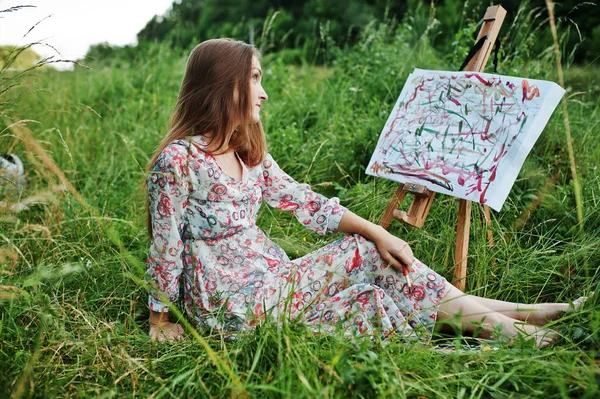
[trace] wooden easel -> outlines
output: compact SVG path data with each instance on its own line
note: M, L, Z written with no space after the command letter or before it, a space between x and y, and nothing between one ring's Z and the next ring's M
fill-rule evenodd
M423 227L426 218L435 196L434 192L421 185L410 183L399 186L390 202L379 223L383 227L387 230L393 218L402 222L419 228ZM497 38L507 12L502 6L489 6L483 18L483 23L476 42L487 36L478 52L473 56L464 69L466 71L483 72ZM472 203L471 201L460 199L458 214L455 259L454 285L461 290L465 289L467 266L467 261ZM408 212L400 211L398 207L404 199L406 193L412 193L414 197ZM491 225L489 206L484 205L484 216L487 227ZM492 231L488 229L487 233L488 241L493 245Z

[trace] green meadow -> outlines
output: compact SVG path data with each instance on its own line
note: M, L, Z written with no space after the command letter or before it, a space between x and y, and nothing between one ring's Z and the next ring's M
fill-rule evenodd
M0 212L0 396L17 398L88 397L116 398L137 397L198 397L419 398L600 397L600 301L594 296L580 310L566 313L550 326L561 334L554 346L536 350L528 340L484 342L479 350L465 351L462 344L475 342L472 337L434 335L434 345L443 341L455 350L438 350L431 345L409 344L393 339L387 342L317 335L286 319L265 324L229 343L218 335L195 330L187 324L185 340L171 344L148 341L145 262L149 241L145 227L145 196L142 188L147 161L165 134L183 74L186 54L157 43L133 63L103 64L61 72L48 67L24 72L2 70L0 77L0 150L17 154L24 161L28 186L20 195L4 190ZM356 47L320 46L328 61L318 66L305 61L288 63L289 52L268 53L263 56L264 86L269 96L261 114L272 155L289 174L327 196L336 196L354 212L377 223L397 185L364 173L381 131L407 77L414 68L457 70L473 38L462 36L454 54L441 54L430 46L427 34L408 24L373 23L364 30ZM564 113L560 104L527 159L501 213L492 211L493 246L488 245L480 205L473 208L467 293L516 302L571 301L600 287L600 70L597 63L574 66L564 57L568 116L582 201L582 222L578 221L575 187L568 152ZM415 255L447 278L452 280L458 200L438 194L424 228L418 229L394 222L389 230L411 243ZM527 41L534 33L517 24L503 49L497 73L558 81L556 63L552 49L532 54ZM293 257L304 255L335 239L336 235L321 237L303 228L291 215L263 206L258 224Z

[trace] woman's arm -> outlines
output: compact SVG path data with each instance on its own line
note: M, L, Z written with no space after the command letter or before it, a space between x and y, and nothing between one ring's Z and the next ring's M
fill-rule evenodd
M402 272L404 267L409 271L413 271L411 267L414 260L414 256L410 247L406 242L391 234L382 227L366 220L348 210L345 210L339 224L338 230L342 232L353 234L360 234L374 243L377 247L382 258L390 264L397 270Z
M409 272L414 259L412 251L406 242L392 235L382 228L356 215L340 205L337 198L328 199L323 196L312 191L308 185L298 183L284 172L280 168L268 153L262 166L263 170L263 199L270 205L279 209L292 211L303 225L321 234L337 231L360 234L375 243L383 259L402 273L404 266Z
M338 224L346 208L340 205L338 198L327 198L313 191L308 184L298 183L283 171L271 156L267 154L262 165L261 185L263 200L271 206L278 209L292 211L301 224L321 235L338 230Z
M149 322L150 326L149 333L151 339L166 340L170 341L181 337L183 330L181 326L169 322L168 311L168 303L163 302L165 296L169 302L177 301L179 294L179 282L183 269L182 258L183 244L181 233L184 227L184 214L189 193L187 170L187 149L180 145L169 145L161 154L149 174L148 181L148 207L152 230L151 243L146 268L147 273L151 278L155 285L149 294L148 302L150 311Z

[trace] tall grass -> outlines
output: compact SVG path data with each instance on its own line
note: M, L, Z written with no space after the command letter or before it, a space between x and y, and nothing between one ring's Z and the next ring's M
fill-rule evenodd
M563 334L557 347L535 350L526 342L489 345L496 350L461 351L466 338L448 339L459 349L450 354L421 345L344 339L340 336L316 336L295 323L266 324L230 343L215 335L191 336L175 344L149 343L143 265L149 243L144 228L144 194L139 191L148 157L164 135L182 77L185 59L158 44L147 60L128 66L66 72L47 70L21 76L19 89L5 92L2 99L12 105L0 122L0 146L25 158L29 187L25 198L47 193L44 201L32 202L18 213L3 209L0 214L0 366L0 392L15 397L376 397L597 397L599 383L600 314L595 298L579 312L567 314L552 326ZM335 49L335 62L330 67L288 66L276 54L264 56L264 86L270 97L262 114L272 154L287 172L326 195L336 195L355 212L377 222L396 184L366 176L364 170L382 127L411 68L452 68L410 25L372 24L363 34L360 44L352 50ZM485 225L474 207L467 290L476 294L518 302L567 301L597 287L600 258L600 175L597 168L600 146L594 135L598 126L598 67L587 69L584 82L567 72L566 86L575 81L578 86L567 91L574 150L582 184L583 233L578 233L574 193L564 141L561 110L557 110L528 159L502 212L493 214L494 248L486 246ZM391 230L411 242L416 255L446 277L452 275L457 200L439 196L422 231L393 223ZM258 223L293 257L308 253L330 240L306 231L290 215L264 207ZM552 60L546 57L504 59L500 72L547 79ZM10 124L23 119L37 120L24 125L33 133L30 142ZM524 11L523 24L531 24L533 16ZM515 54L526 53L515 44Z
M565 133L574 188L577 210L577 214L578 220L581 226L583 220L583 216L581 190L577 174L577 168L572 143L571 128L568 116L568 108L566 100L563 98L561 102L564 120ZM558 77L560 85L564 87L564 79L557 31L554 14L554 2L550 0L546 0L551 30L554 42L554 50L556 57L556 64Z

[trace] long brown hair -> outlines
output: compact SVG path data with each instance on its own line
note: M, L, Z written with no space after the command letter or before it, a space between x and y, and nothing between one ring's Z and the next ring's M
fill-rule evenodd
M228 150L235 150L246 165L252 167L261 163L266 152L266 143L262 123L247 123L252 107L249 100L249 89L251 76L252 56L260 57L258 50L252 46L243 42L230 39L211 39L197 45L189 56L177 103L171 119L169 131L157 149L149 164L150 169L164 148L173 141L193 135L203 135L210 134L209 142L214 150L213 154L221 154Z
M169 131L151 158L148 167L149 172L162 151L173 141L196 135L207 136L213 154L221 154L229 150L234 150L246 165L251 167L262 163L266 150L266 142L262 123L248 123L252 108L250 97L250 88L252 57L261 58L257 48L243 42L230 39L211 39L198 44L190 53L175 109L171 118ZM148 208L148 232L152 235L150 212Z

